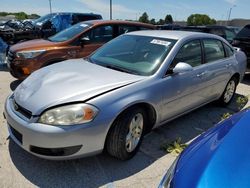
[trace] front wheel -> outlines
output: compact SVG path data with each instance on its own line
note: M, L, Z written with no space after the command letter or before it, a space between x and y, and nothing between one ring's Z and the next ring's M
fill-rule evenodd
M232 77L227 84L225 89L222 95L219 100L219 102L223 105L228 105L232 100L235 94L236 89L238 82L237 78L233 77Z
M127 160L131 158L135 155L139 148L142 141L147 120L145 111L141 108L134 108L128 110L118 117L115 121L110 130L107 138L106 147L107 150L110 155L122 160Z

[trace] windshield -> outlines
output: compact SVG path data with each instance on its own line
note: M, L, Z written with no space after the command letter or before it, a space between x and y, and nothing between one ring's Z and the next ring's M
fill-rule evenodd
M79 23L75 25L73 25L73 26L66 29L58 33L53 36L48 38L48 40L52 41L53 42L63 42L73 38L75 36L79 34L87 29L92 25L88 23Z
M156 72L159 67L175 43L176 41L174 40L162 38L144 36L128 35L124 35L115 39L108 43L103 47L101 48L89 58L90 62L109 68L124 72L128 72L128 73L147 76L151 75Z
M48 20L52 18L55 14L48 14L46 15L41 17L37 19L33 22L35 24L33 25L37 25L40 26Z
M246 25L237 35L236 38L250 38L250 25Z

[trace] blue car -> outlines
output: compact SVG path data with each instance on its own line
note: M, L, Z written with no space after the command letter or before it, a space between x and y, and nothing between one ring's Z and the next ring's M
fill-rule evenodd
M250 188L250 148L249 150L250 142L250 110L245 110L220 123L215 127L200 136L190 144L176 160L169 169L162 180L159 187L170 188L229 188L234 187L241 188Z

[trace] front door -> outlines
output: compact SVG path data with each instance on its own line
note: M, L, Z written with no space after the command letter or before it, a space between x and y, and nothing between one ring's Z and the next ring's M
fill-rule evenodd
M185 44L180 50L174 59L171 65L170 64L170 69L173 69L178 62L184 62L192 66L193 70L188 72L172 74L168 75L160 81L162 95L161 112L161 118L162 122L182 114L207 102L208 100L207 96L208 95L209 88L207 87L206 68L204 64L202 64L203 58L201 44L200 40L194 40Z
M113 26L111 25L105 25L103 26L99 26L95 27L80 37L85 39L85 43L80 46L77 54L77 58L85 57L91 54L92 53L104 44L114 38Z

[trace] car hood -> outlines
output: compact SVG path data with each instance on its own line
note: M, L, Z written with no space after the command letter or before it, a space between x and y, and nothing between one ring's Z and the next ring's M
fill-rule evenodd
M19 43L12 46L11 46L10 50L13 52L23 51L34 50L42 49L50 47L55 47L57 44L53 42L47 40L41 39L34 39L36 40L32 40L24 42Z
M224 122L209 133L199 138L198 142L185 150L183 154L180 158L176 170L176 175L174 180L175 186L173 187L198 187L207 188L214 187L212 188L221 187L250 187L249 177L250 165L250 151L249 147L250 143L250 128L249 124L250 116L250 111L244 111Z
M57 105L67 103L79 101L86 101L91 98L114 90L141 80L145 78L144 76L139 76L121 72L100 66L81 59L69 60L46 67L37 71L32 74L18 86L14 92L14 98L17 104L32 112L33 115L38 115L47 108Z

